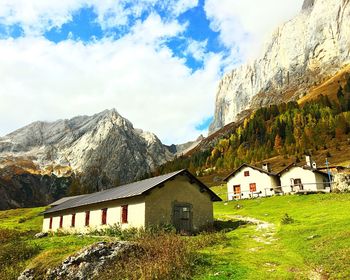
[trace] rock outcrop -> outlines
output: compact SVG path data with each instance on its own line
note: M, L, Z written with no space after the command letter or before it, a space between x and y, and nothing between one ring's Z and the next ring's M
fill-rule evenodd
M121 257L133 252L140 250L136 244L124 241L119 241L111 243L104 242L100 242L83 249L75 255L69 257L63 261L61 265L53 269L49 269L43 279L52 280L74 280L97 279L99 274L105 267L107 265ZM28 280L35 279L35 269L27 269L19 276L18 280Z
M305 0L300 14L277 29L265 46L261 56L252 62L241 66L225 75L218 86L214 119L209 130L212 133L227 124L237 120L237 116L241 111L283 101L295 100L313 86L335 73L350 62L350 0Z
M53 122L36 122L29 125L0 138L0 171L10 167L17 168L30 174L41 175L54 175L59 177L77 174L82 178L81 184L90 186L90 191L96 191L121 184L128 183L140 178L168 160L172 159L173 155L154 134L137 129L126 119L121 116L113 108L91 116L80 116L67 120L60 120ZM9 179L14 174L8 174ZM6 186L2 189L6 191Z
M350 192L350 175L348 174L339 173L334 176L334 183L332 186L332 190L335 192Z

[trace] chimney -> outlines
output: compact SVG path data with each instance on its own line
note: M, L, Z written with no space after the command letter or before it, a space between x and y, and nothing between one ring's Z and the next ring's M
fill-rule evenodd
M306 155L306 166L307 166L312 169L317 169L317 165L315 161L314 161L310 155Z
M305 156L306 160L306 164L308 167L312 167L312 159L310 155L307 155Z
M263 163L262 168L264 170L268 172L272 172L271 171L270 163Z

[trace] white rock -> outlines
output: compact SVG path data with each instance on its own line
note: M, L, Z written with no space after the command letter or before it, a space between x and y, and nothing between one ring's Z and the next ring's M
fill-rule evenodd
M297 98L300 94L304 94L310 87L336 72L344 66L350 63L350 0L305 0L302 10L298 16L279 27L265 46L262 53L256 60L241 66L226 74L219 84L217 93L214 120L210 127L211 133L232 122L237 120L237 115L243 110ZM292 92L292 97L287 95Z

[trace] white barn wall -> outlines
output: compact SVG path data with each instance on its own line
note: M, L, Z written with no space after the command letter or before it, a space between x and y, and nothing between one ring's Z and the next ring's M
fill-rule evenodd
M134 197L132 198L96 204L97 205L89 205L75 209L70 209L57 213L53 213L52 231L55 231L59 229L60 215L63 215L63 226L61 230L73 232L86 232L95 229L114 225L120 223L122 228L139 227L145 227L145 206L144 197ZM128 205L128 223L123 225L121 222L121 205ZM50 231L49 227L50 221L50 214L44 216L43 225L43 231L45 232ZM102 226L102 209L107 207L107 225ZM85 211L90 210L90 220L89 227L85 227ZM75 227L71 227L72 213L75 213Z
M227 184L228 196L228 200L232 200L240 197L235 197L233 186L237 185L241 185L241 193L244 195L240 198L247 198L260 196L261 197L274 195L274 191L269 189L279 186L278 179L265 173L247 166L242 168L233 176L229 178ZM256 183L256 191L253 195L250 191L250 183ZM244 174L245 171L249 171L250 176L245 177ZM261 194L257 194L257 193L261 191Z

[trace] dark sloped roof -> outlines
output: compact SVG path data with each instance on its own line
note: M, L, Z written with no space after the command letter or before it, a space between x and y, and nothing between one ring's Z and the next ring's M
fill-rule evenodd
M315 173L322 174L320 175L328 176L328 173L321 171L317 169L314 169L308 166L300 166L295 163L292 163L290 164L276 174L279 176L281 176L281 174L289 170L290 168L295 167L299 167L303 169L311 171Z
M51 204L48 205L50 206L56 206L71 199L84 196L85 195L76 195L78 196L74 196L64 197L51 203Z
M190 179L196 182L203 188L208 192L211 197L212 201L221 201L221 199L211 190L188 171L184 169L171 173L164 175L159 176L140 181L117 187L102 191L70 199L52 208L45 211L44 214L57 212L63 210L74 208L82 206L114 200L132 197L136 196L141 195L152 189L181 174L187 175Z
M266 174L270 176L277 176L277 174L272 172L269 172L261 168L256 167L248 164L247 163L243 163L243 164L231 173L225 178L224 177L223 181L227 181L229 178L233 176L240 170L244 167L249 167L256 170Z

